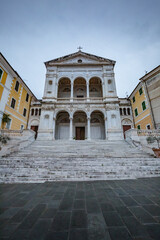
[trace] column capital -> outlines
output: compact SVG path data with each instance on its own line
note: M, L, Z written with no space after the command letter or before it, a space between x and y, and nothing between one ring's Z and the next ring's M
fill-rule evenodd
M89 117L91 116L87 117L88 120L92 119Z
M73 116L72 116L68 118L71 120L73 120Z

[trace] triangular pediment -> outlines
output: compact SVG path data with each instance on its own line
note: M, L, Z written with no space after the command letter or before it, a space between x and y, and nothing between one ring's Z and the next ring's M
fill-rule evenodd
M58 58L45 62L46 65L52 65L56 64L60 65L67 64L67 65L74 64L96 64L101 63L106 64L110 64L114 65L115 63L115 61L101 57L87 53L80 51L79 51L72 54L71 54Z

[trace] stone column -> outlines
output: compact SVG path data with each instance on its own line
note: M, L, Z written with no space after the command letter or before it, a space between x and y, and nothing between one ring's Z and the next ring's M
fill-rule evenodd
M87 81L87 101L90 101L89 96L89 81Z
M53 140L55 140L55 128L56 118L53 118Z
M71 80L71 97L70 101L73 101L73 82Z
M90 134L90 117L87 118L88 122L88 135L87 140L90 140L91 139Z
M73 140L73 119L74 118L70 117L70 140Z
M108 134L107 133L108 129L107 118L106 117L104 118L105 124L105 139L108 139Z

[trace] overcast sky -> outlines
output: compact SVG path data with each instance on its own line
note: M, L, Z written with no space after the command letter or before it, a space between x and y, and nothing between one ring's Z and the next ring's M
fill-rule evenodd
M0 50L4 56L18 73L38 98L42 98L45 80L45 69L44 62L59 57L78 51L77 48L79 45L83 47L82 51L114 60L116 60L115 73L118 96L125 97L126 91L129 95L133 89L137 84L140 78L145 74L145 70L150 71L160 64L160 0L0 0L1 11L0 16Z

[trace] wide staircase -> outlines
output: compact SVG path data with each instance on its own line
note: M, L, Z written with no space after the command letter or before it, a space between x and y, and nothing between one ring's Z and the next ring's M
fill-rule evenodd
M36 141L26 148L18 152L13 153L7 157L0 158L0 182L34 182L57 181L71 181L100 180L123 179L160 176L160 163L159 159L154 157L131 145L124 141L62 141Z

